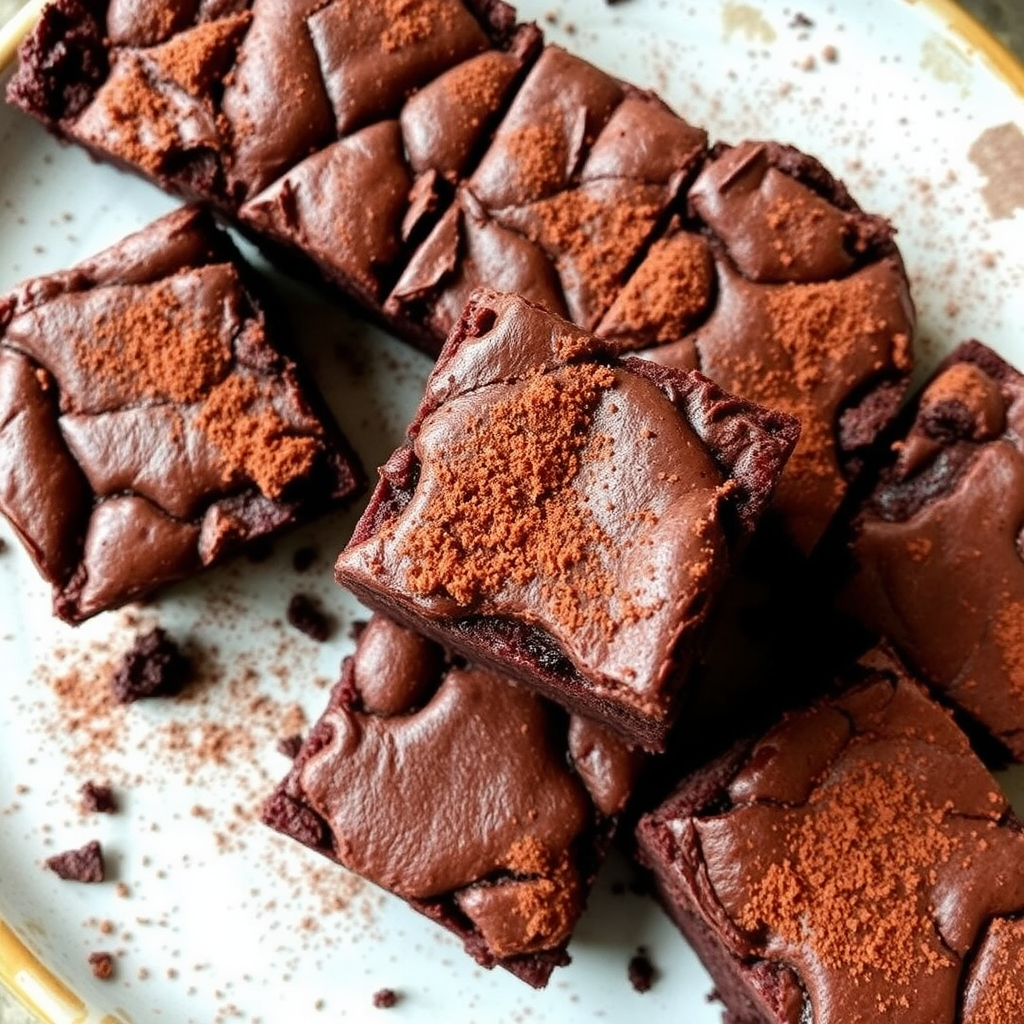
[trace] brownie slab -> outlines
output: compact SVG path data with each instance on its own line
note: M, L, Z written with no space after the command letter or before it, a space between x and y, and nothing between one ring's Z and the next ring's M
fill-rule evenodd
M390 891L461 938L468 952L485 967L500 965L537 988L546 984L553 969L570 961L565 948L643 758L605 730L560 709L499 675L446 661L441 648L378 614L365 627L322 716L300 751L291 771L264 808L263 821Z
M1024 961L1019 957L1024 894L1024 827L945 709L933 702L890 652L879 647L843 676L838 693L789 716L755 742L745 744L688 778L662 806L641 820L637 832L641 860L653 873L660 900L708 966L730 1020L750 1024L851 1024L873 1020L899 1024L977 1024L1014 1019L1024 1002Z
M912 403L872 490L854 511L848 543L854 565L840 604L868 629L886 635L921 676L997 740L1016 761L1024 761L1024 573L1019 536L1024 513L1024 376L984 345L970 341L960 346L941 366Z
M76 623L223 559L248 542L323 513L357 494L362 471L293 362L272 343L263 313L247 286L237 251L206 212L184 208L70 270L28 281L0 300L0 510L13 524L44 578L53 585L55 614Z
M756 525L798 434L795 420L729 396L699 373L662 368L638 359L616 360L602 341L525 300L482 289L473 294L427 383L425 397L408 431L409 440L383 467L378 488L336 567L337 580L369 604L485 666L507 673L577 713L587 714L649 750L661 748L711 604L729 567L734 548Z

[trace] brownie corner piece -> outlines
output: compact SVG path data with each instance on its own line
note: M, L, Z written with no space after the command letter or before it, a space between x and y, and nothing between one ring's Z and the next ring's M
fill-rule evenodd
M316 515L356 495L363 471L293 360L275 344L233 245L205 210L185 207L69 270L26 281L0 301L0 510L11 521L44 578L53 586L55 613L76 623L219 561L250 542Z
M945 708L934 702L891 652L883 646L840 675L836 688L818 702L786 715L777 725L689 776L666 802L642 818L636 830L641 862L652 872L659 900L704 961L731 1018L755 1024L793 1024L810 1019L839 1024L882 1019L898 1024L927 1024L940 1020L1003 1020L1006 1016L971 1016L985 1005L1018 1006L1024 994L1020 922L1024 904L1024 830L999 788Z
M1015 762L1024 760L1024 573L1020 535L1024 509L1024 375L981 342L966 341L942 362L907 408L873 474L870 489L850 512L843 542L847 574L839 605L870 631L885 634L920 675L964 714L966 722L990 735Z
M736 547L753 526L797 438L796 421L726 394L698 373L615 359L601 340L521 298L480 289L471 298L438 359L405 445L383 467L377 491L336 566L337 579L367 603L493 669L510 675L573 711L604 722L632 742L653 751L662 748L703 626Z
M505 678L473 666L451 664L437 645L378 614L365 627L323 714L302 747L290 771L264 807L263 822L400 897L431 920L455 933L482 967L501 966L536 988L545 986L554 968L570 962L566 947L644 758L602 728L572 715Z

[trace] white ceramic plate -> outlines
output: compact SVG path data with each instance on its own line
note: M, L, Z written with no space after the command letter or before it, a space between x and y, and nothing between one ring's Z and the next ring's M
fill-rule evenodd
M454 940L402 905L258 825L256 809L288 765L273 747L303 713L313 721L349 645L348 626L361 610L331 583L330 563L355 523L355 510L281 540L269 562L240 562L170 590L146 607L111 613L73 631L49 617L49 596L5 523L0 558L0 975L54 1022L292 1022L350 1020L555 1022L629 1019L707 1024L720 1018L705 973L653 902L616 891L631 871L616 860L603 872L572 945L573 964L536 993L503 972L477 969ZM870 0L853 5L634 0L612 7L594 0L524 0L520 14L543 22L549 37L631 81L651 86L716 138L775 137L823 157L865 206L895 220L919 305L922 370L963 337L977 336L1024 365L1024 102L1009 81L1024 76L949 4ZM53 143L36 124L5 108L0 111L0 292L26 276L68 266L174 206L155 189ZM280 277L271 277L340 421L368 466L379 464L400 439L428 369L427 360ZM158 623L189 642L203 676L185 700L112 708L102 704L108 667L139 626ZM61 882L40 866L45 856L95 837L103 841L114 881L95 887ZM339 618L334 639L319 646L282 623L288 598L300 588L321 598ZM87 778L114 784L122 807L114 816L81 816L76 791ZM659 971L654 990L640 996L627 981L627 962L643 945ZM116 977L105 983L92 978L86 959L96 949L117 953ZM292 552L312 544L321 556L302 576L291 567ZM383 986L397 990L401 1001L388 1012L372 1008L372 993ZM814 27L795 24L798 9Z

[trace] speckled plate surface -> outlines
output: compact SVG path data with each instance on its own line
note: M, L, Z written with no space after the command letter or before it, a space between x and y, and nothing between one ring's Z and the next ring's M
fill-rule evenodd
M318 715L361 610L331 582L331 561L354 525L355 509L280 541L267 562L240 562L168 591L152 604L106 615L74 631L50 619L49 598L8 526L0 522L0 928L0 977L52 1022L292 1022L350 1020L578 1022L629 1018L707 1024L720 1018L701 967L653 903L618 891L630 870L616 860L603 873L571 948L575 962L538 993L503 973L480 971L451 939L399 903L257 825L257 807L287 766L274 741ZM591 0L525 0L520 13L543 22L550 37L624 78L653 87L717 139L776 136L818 155L845 181L865 207L893 218L916 291L922 370L966 336L983 338L1020 366L1024 359L1024 73L945 1L864 0L856 5L633 0L611 7ZM32 122L4 108L0 112L0 291L27 276L71 264L170 209L173 202L148 186L56 145ZM429 366L425 359L297 286L267 275L340 420L368 466L378 464L399 440ZM103 695L110 666L138 629L158 623L183 640L199 665L199 679L181 700L111 708ZM62 883L40 866L48 854L99 838L107 851L111 880L97 887ZM317 595L338 620L332 640L318 645L284 624L286 602L297 590ZM82 815L76 793L86 779L113 784L121 807L115 815ZM627 981L627 962L643 945L659 971L654 989L640 996ZM105 983L92 978L87 957L99 949L115 953L116 975ZM294 551L312 545L320 557L302 574L291 565ZM374 1010L371 995L386 986L401 995L394 1009ZM797 9L814 23L801 28Z

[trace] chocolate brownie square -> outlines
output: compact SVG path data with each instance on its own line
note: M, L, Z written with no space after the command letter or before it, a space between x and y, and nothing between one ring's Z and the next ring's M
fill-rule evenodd
M53 585L55 614L76 623L223 559L247 543L323 513L358 493L362 471L292 360L276 347L233 245L205 211L184 208L70 270L28 281L0 300L0 510L13 524L44 578Z
M360 634L355 654L347 660L325 712L302 747L289 774L265 806L263 821L390 891L461 938L470 954L485 967L501 966L535 987L545 986L553 969L570 961L565 949L643 758L601 727L573 715L490 671L447 661L440 647L378 614Z
M994 737L1015 760L1024 761L1024 570L1020 535L1024 512L1024 376L980 342L966 342L944 361L910 406L869 494L854 508L848 541L852 572L839 603L863 625L889 638L915 670L945 698Z
M730 1020L747 1024L851 1024L868 1021L914 1024L961 1021L977 1024L1018 1019L1024 1005L1021 917L1024 912L1024 827L946 710L934 702L889 651L879 648L842 676L840 691L789 715L755 742L746 743L690 776L662 806L642 819L637 830L641 861L652 871L660 900L709 968Z
M336 566L336 578L368 604L497 672L506 673L573 711L606 723L628 740L653 751L662 748L711 605L729 569L735 548L755 527L798 435L796 420L727 395L699 373L658 367L646 360L617 360L601 340L521 298L482 289L474 293L438 360L405 444L384 465L377 490Z

